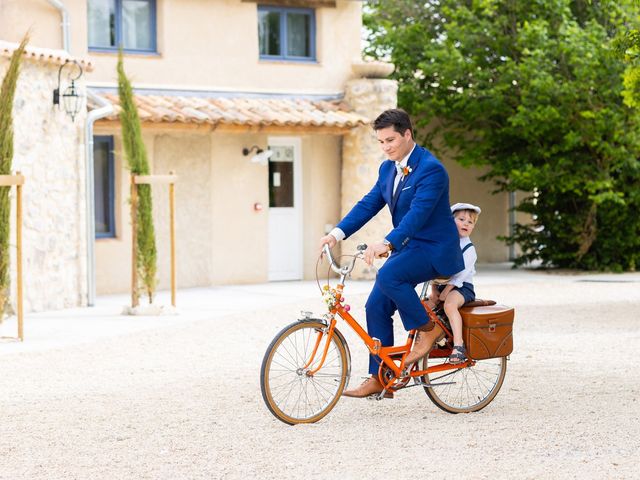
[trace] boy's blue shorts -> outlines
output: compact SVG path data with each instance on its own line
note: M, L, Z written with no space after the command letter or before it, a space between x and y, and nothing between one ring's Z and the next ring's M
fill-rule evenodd
M454 287L453 291L454 290L459 292L463 296L465 304L475 300L476 296L475 295L473 284L466 282L464 282L462 287ZM442 292L447 285L438 285L437 287L439 292Z

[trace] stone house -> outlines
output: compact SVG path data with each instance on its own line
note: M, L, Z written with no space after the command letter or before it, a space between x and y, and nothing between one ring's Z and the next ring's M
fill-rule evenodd
M32 46L47 48L60 58L84 58L87 110L72 122L56 111L55 116L66 125L65 145L39 146L48 152L60 148L58 154L78 168L67 179L77 192L93 192L92 201L85 202L78 193L77 212L69 212L79 237L69 247L76 257L77 283L64 286L79 304L91 304L94 295L129 291L131 238L128 208L129 179L122 153L116 84L117 46L123 45L125 68L134 85L147 150L153 173L176 172L178 286L183 287L315 278L316 243L370 186L377 173L378 162L383 159L368 123L382 110L396 106L396 82L383 78L391 72L386 64L367 64L361 60L362 2L350 0L182 0L0 0L0 38L15 43L31 27ZM477 184L475 177L444 159L452 177L452 201L478 202L486 213L474 239L482 261L506 261L509 252L494 236L507 233L507 197L489 197L486 186ZM167 191L154 187L154 215L157 233L159 289L169 287ZM358 236L362 241L386 234L388 213L382 211L379 220ZM30 309L52 308L51 304L33 300ZM47 155L33 155L33 161L44 163ZM52 78L37 88L53 89ZM39 262L34 246L28 261ZM85 161L93 181L85 181ZM45 141L30 138L26 143L41 144ZM90 128L91 136L84 140L82 132ZM342 246L349 252L355 240ZM47 109L54 108L40 97ZM31 94L19 97L31 101Z
M13 170L21 172L27 178L23 190L23 270L25 311L57 309L79 305L87 300L87 272L86 193L84 189L86 172L83 131L86 111L81 110L74 121L60 109L52 105L52 93L57 84L59 67L72 58L67 52L28 47L21 64L21 72L17 85L13 112L14 128L14 151ZM0 41L0 78L4 78L10 57L18 44ZM12 218L11 225L12 287L15 299L16 276L15 267L15 224ZM79 61L85 71L92 71L91 62ZM78 82L82 88L83 80ZM16 197L13 189L11 196Z

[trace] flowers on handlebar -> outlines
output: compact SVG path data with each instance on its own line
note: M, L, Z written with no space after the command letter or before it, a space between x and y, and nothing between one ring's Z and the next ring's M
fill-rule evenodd
M344 300L344 299L339 291L330 287L329 285L323 285L323 291L322 295L323 299L327 305L329 311L332 311L340 302Z

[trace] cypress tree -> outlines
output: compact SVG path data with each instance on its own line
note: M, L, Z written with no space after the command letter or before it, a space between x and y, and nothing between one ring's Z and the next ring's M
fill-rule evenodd
M118 80L118 88L120 104L120 117L122 132L123 146L128 168L135 175L149 175L150 169L145 148L142 138L140 121L134 101L131 83L124 72L122 50L120 50L117 64ZM156 275L157 269L156 260L157 256L152 211L151 185L141 183L138 187L138 200L135 213L137 217L136 227L137 239L137 251L136 266L140 280L151 304L156 284Z
M19 68L22 56L30 36L26 34L18 47L13 53L10 59L9 66L3 79L0 91L0 174L5 175L11 174L13 155L13 123L12 112L16 86L19 73ZM10 250L9 246L10 228L10 213L11 209L10 190L9 186L0 187L0 322L4 314L10 311L9 297L10 293Z

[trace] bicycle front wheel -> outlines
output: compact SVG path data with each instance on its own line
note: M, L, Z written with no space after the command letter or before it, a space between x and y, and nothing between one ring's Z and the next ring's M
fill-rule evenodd
M501 388L506 374L507 362L506 357L501 357L476 361L474 366L423 375L422 379L428 386L424 387L426 393L436 406L450 413L466 413L478 411L487 406L495 397ZM425 357L422 361L421 369L426 370L428 366L438 365L447 361L447 357L441 358L433 358Z
M316 422L328 414L338 401L346 385L350 361L347 346L341 334L336 329L330 341L326 332L327 326L319 320L297 321L278 333L266 351L261 368L261 385L262 395L267 407L276 418L288 424L311 423ZM312 373L320 363L328 340L329 342L326 357L321 369Z

